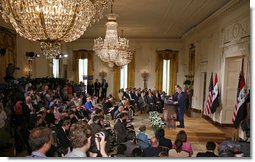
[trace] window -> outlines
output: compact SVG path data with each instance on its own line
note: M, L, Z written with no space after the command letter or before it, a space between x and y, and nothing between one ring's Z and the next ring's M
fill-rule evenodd
M59 78L59 59L53 59L53 77L55 78Z
M85 85L87 85L87 79L85 80L84 76L86 76L87 78L88 74L88 59L79 59L79 82L82 82L80 81L84 82Z
M163 81L162 85L163 84L162 88L163 88L162 90L166 92L167 93L168 93L170 85L170 60L163 60Z
M128 70L128 66L126 65L121 67L120 76L120 88L125 88L123 89L127 88L127 82Z

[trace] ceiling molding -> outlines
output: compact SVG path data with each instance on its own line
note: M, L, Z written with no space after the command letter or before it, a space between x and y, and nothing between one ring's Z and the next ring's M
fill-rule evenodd
M206 18L206 19L196 26L195 26L185 33L182 37L182 39L186 38L188 35L201 28L210 23L214 20L218 18L223 15L226 16L234 11L242 5L243 5L248 2L250 1L248 0L232 0L221 8L219 9L211 15Z

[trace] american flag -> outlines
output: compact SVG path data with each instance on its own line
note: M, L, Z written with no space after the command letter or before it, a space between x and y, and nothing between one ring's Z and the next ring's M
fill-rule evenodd
M243 70L240 72L238 85L237 92L235 107L234 116L233 114L232 121L236 129L238 127L241 121L245 118L246 114L246 94L245 81L244 77Z
M207 116L209 116L211 113L212 100L213 94L213 88L214 90L213 81L213 73L211 73L211 76L209 86L209 90L207 99L206 108L204 110L203 114Z

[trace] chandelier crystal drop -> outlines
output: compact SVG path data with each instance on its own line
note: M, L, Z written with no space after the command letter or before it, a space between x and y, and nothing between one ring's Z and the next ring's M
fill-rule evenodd
M102 13L105 8L110 0L1 0L0 5L0 11L4 20L11 23L14 28L19 35L25 38L33 41L37 41L41 42L41 47L43 52L47 58L54 58L60 54L60 45L62 41L66 42L70 42L75 40L79 38L86 31L87 27L94 23L103 17Z
M125 38L118 37L117 29L118 25L118 23L116 22L118 15L113 13L111 8L111 13L107 15L106 15L108 20L106 24L106 31L105 40L100 37L94 40L94 44L93 51L94 49L96 55L103 61L108 63L108 66L112 68L114 64L118 66L122 66L126 65L131 62L133 55L134 52L129 48L129 42L130 41Z

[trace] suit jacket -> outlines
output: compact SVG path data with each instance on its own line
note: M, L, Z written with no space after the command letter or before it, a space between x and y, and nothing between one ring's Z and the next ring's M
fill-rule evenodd
M109 101L107 102L105 102L103 106L103 108L104 114L108 114L109 113L109 109L113 106L111 102Z
M101 83L99 82L95 82L94 84L95 90L99 90L101 86Z
M118 141L120 142L118 143L126 142L127 133L126 126L123 120L122 122L121 119L118 119L115 125L114 124L114 129L116 133Z
M178 101L178 92L175 92L172 97L173 102L174 101Z
M197 157L219 157L213 153L215 152L206 151L208 152L201 152L197 153Z
M113 117L114 119L118 119L121 113L119 110L116 110L114 113Z
M157 147L149 147L143 150L143 157L159 157L160 149Z
M101 85L102 85L102 89L107 89L108 87L108 83L106 82L102 82Z
M64 147L62 148L67 148L71 146L71 143L66 132L64 131L62 127L58 129L57 129L56 133L59 144L59 146Z
M136 103L138 103L140 95L141 94L136 94L138 95L134 94L134 99Z
M130 100L130 97L128 93L124 92L123 96L126 98Z
M94 84L88 84L87 86L87 90L90 95L93 95L94 91Z
M147 96L147 103L150 104L154 104L155 102L155 97L153 96Z
M159 146L164 146L170 148L168 149L172 149L172 141L170 139L164 138L160 138L159 141Z
M178 95L178 106L177 107L179 112L180 110L180 113L184 113L186 108L187 103L186 99L187 100L186 96L184 92L180 92L182 93Z

